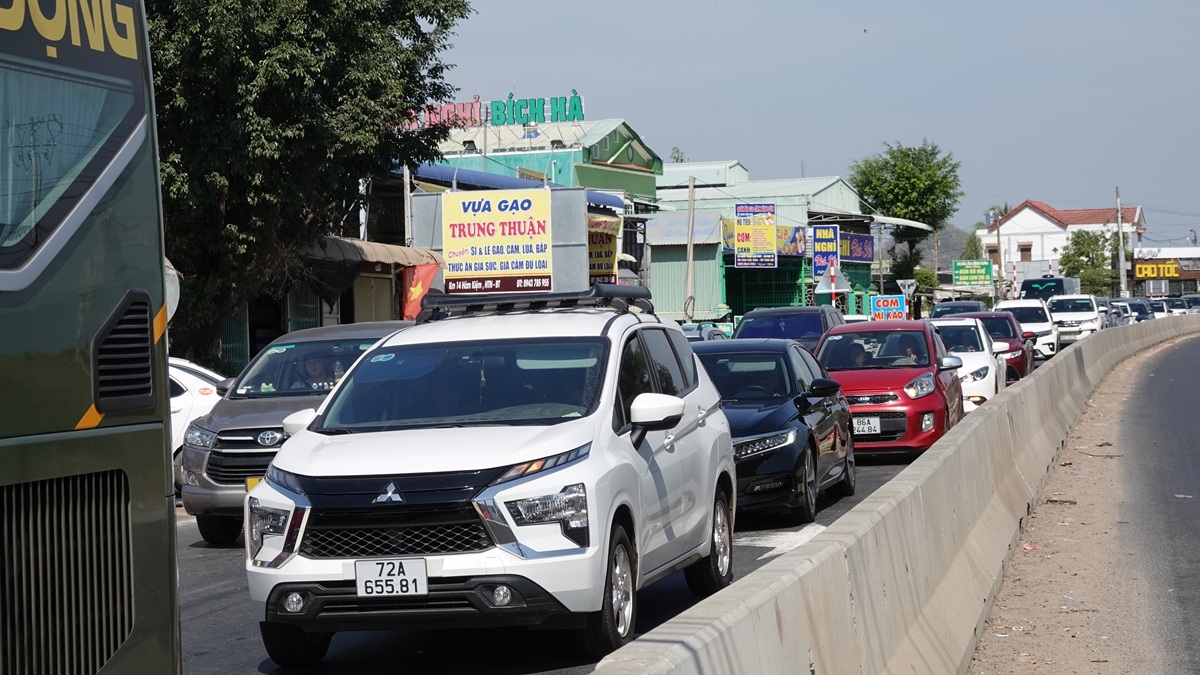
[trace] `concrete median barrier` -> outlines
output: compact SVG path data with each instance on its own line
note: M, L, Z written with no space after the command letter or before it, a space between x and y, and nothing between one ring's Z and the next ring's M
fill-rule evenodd
M698 604L599 662L595 672L601 675L735 673L897 673L932 674L965 672L1023 523L1073 425L1095 387L1118 362L1153 344L1200 330L1200 317L1188 316L1105 330L1067 349L966 418L905 470L807 543L751 573L730 588Z

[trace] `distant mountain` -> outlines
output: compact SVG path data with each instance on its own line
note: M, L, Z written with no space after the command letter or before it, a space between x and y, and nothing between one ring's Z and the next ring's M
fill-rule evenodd
M973 236L973 232L953 225L949 225L938 232L938 251L937 270L948 271L953 269L953 262L960 259L966 245L967 237ZM932 267L933 241L933 235L919 246L923 256L922 266Z

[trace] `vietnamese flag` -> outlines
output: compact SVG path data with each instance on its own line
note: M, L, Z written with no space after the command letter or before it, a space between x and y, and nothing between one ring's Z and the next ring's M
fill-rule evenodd
M411 266L405 266L403 273L405 292L403 307L403 320L414 320L421 308L421 300L428 293L440 264L434 263Z

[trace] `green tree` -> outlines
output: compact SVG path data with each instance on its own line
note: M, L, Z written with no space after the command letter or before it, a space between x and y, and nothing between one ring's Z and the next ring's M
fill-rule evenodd
M1116 238L1103 231L1076 231L1071 233L1067 244L1063 249L1059 261L1059 267L1064 275L1079 278L1082 293L1104 296L1110 295L1113 285L1118 281L1113 263L1116 253Z
M400 161L413 165L437 157L437 143L449 134L449 125L437 124L415 129L404 125L431 103L448 101L454 90L443 78L449 66L441 60L454 26L472 12L466 0L344 0L340 2L297 3L290 0L150 0L147 5L155 79L167 254L185 279L171 333L173 349L212 363L223 326L237 306L261 294L278 296L310 274L296 252L333 232L358 210L361 180L388 176Z
M985 258L980 238L980 228L976 227L973 232L969 233L966 239L964 249L962 255L962 259L967 260L980 260Z
M853 162L850 168L849 181L869 206L886 215L918 221L940 230L956 211L962 195L958 173L960 165L949 152L945 153L933 142L926 139L917 147L885 143L885 151ZM900 278L908 278L922 258L917 246L930 235L924 230L901 227L892 232L892 271ZM905 244L906 251L897 252L898 244Z

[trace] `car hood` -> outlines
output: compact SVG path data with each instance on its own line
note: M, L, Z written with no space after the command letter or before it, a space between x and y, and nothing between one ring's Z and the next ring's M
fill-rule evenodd
M959 357L964 365L957 371L960 376L974 371L982 367L992 365L992 360L986 352L949 352L951 355Z
M328 436L305 429L286 441L273 461L278 468L305 476L348 476L368 474L413 474L477 470L517 464L570 451L592 441L595 423L589 418L549 426L491 426L417 429Z
M927 372L932 372L931 367L909 367L901 368L846 370L838 370L830 371L830 377L841 384L842 390L847 395L860 392L875 392L900 390L914 379Z
M219 432L227 429L280 426L284 418L295 412L320 406L327 395L327 392L321 394L271 397L267 398L222 398L208 414L195 420L195 424L210 431Z
M784 429L787 422L797 415L798 411L793 398L782 398L765 403L742 401L724 401L721 408L729 422L733 437L738 438L768 433Z
M1053 322L1025 322L1020 324L1023 331L1036 332L1049 331L1056 326Z

